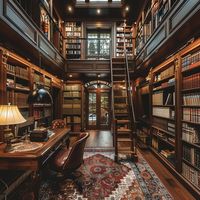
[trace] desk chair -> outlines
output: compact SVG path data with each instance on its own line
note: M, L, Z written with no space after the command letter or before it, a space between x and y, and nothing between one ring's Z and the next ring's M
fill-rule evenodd
M63 176L64 177L68 177L73 179L80 190L82 189L80 184L77 179L79 178L75 176L73 172L74 172L81 166L83 162L83 158L84 150L87 138L89 137L89 133L81 133L77 140L75 141L69 149L65 147L61 148L53 157L50 168L54 170L55 171L60 172Z

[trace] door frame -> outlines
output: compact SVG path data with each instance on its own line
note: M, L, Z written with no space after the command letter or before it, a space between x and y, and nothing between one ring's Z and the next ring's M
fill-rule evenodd
M87 88L86 95L86 100L87 104L86 109L86 126L88 130L94 129L95 130L110 130L111 126L111 100L109 100L109 113L108 125L103 126L100 122L101 110L101 103L100 101L101 97L101 93L106 92L108 93L109 99L111 99L111 88L106 89L104 88L94 88L96 89ZM89 125L88 117L89 113L89 93L96 93L96 125Z

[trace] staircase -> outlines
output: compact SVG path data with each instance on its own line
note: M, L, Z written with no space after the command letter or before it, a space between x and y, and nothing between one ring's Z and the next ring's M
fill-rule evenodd
M112 58L111 63L111 70L112 92L112 104L113 126L113 132L115 152L115 161L119 161L119 154L128 155L135 161L137 160L137 155L135 145L135 118L131 92L130 88L130 81L128 67L128 60L125 56L125 58Z

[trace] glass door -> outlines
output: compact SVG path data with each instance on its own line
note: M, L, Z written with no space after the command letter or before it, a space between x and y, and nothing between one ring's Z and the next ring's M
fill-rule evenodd
M104 90L100 88L95 88L97 89L89 90L88 93L88 106L87 129L105 130L110 128L110 89L108 90Z

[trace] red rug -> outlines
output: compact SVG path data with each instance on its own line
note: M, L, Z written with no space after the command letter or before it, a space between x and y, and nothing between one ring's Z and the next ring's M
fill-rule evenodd
M84 161L84 165L81 166L80 171L83 175L82 179L83 187L83 191L82 195L90 200L98 199L102 199L109 196L117 187L121 180L127 175L130 170L130 168L129 168L124 165L118 164L114 162L110 159L100 154L95 155L85 159Z

